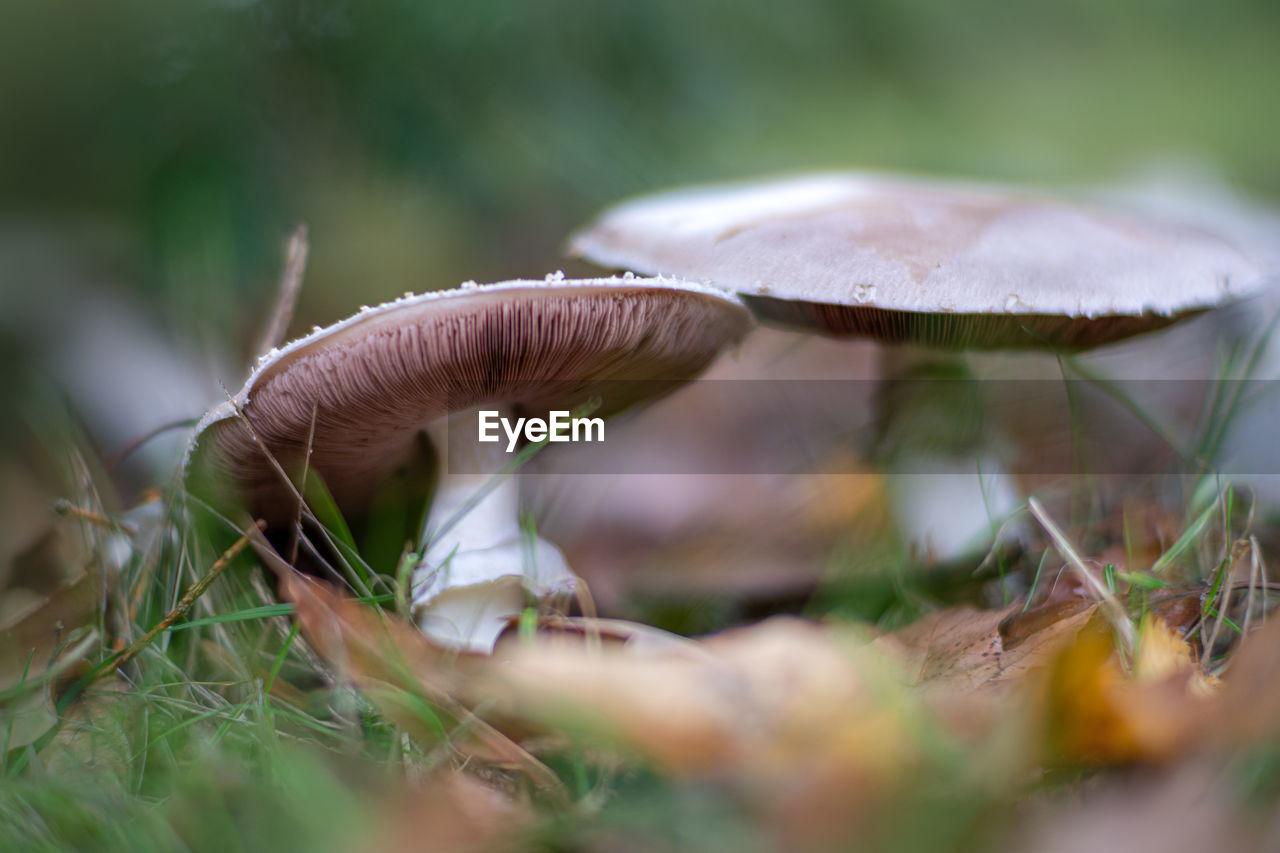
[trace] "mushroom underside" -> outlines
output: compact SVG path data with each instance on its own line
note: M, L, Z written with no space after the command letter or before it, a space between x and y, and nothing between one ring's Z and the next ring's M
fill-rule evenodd
M299 516L299 497L312 480L323 481L335 507L351 520L368 514L387 479L417 471L428 445L434 450L439 474L423 554L413 574L412 606L424 630L456 648L488 651L507 618L522 609L524 593L539 597L571 592L575 582L556 547L521 530L516 483L503 470L510 454L477 445L474 425L458 421L460 441L448 442L439 427L449 414L485 408L531 416L578 407L590 399L600 417L662 395L704 370L726 342L740 338L751 323L747 311L727 293L669 280L608 279L554 284L514 282L414 297L369 310L270 354L236 397L206 417L188 453L188 488L219 509L247 508L273 528L290 527Z
M914 344L933 348L956 350L1028 349L1079 351L1164 328L1203 311L1199 309L1171 315L1152 314L1080 316L1049 314L934 313L898 310L864 305L837 305L743 294L742 299L762 321L814 331L837 337L861 336L889 343Z

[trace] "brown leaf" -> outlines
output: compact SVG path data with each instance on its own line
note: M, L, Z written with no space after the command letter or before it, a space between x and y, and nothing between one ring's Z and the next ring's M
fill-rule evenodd
M342 597L321 583L294 572L281 577L282 594L296 605L298 622L317 653L364 692L386 715L429 743L439 736L423 713L422 702L429 703L436 717L453 726L450 745L479 759L523 772L535 785L559 801L567 800L562 784L549 769L522 748L478 717L456 697L465 696L470 677L467 664L480 669L492 662L486 657L447 651L430 643L419 631L377 610Z
M1185 640L1157 616L1144 619L1132 675L1126 674L1115 654L1115 645L1109 632L1096 624L1081 632L1074 646L1060 653L1047 679L1047 719L1052 750L1058 759L1070 763L1099 763L1166 762L1187 753L1196 746L1210 705L1205 698L1213 692L1195 665L1195 656Z
M433 774L421 790L408 791L394 806L392 812L366 848L372 853L412 853L431 850L472 851L519 848L514 845L513 836L533 821L533 814L526 804L515 800L471 775L456 769Z
M0 705L0 731L5 731L10 750L35 741L58 721L54 706L54 684L39 682L51 668L64 668L74 662L67 656L73 652L84 656L89 650L83 642L67 646L66 642L72 630L89 622L97 604L97 584L93 575L83 573L78 579L58 587L42 599L32 601L12 618L0 631L0 692L14 688L10 702Z
M998 845L999 849L1034 851L1042 853L1089 853L1120 848L1129 853L1171 853L1175 851L1241 851L1266 850L1264 828L1249 811L1241 808L1233 788L1215 767L1193 762L1177 767L1168 773L1101 778L1082 790L1073 788L1023 810L1031 818L1015 838Z
M896 669L871 647L859 631L776 617L751 627L726 631L685 647L644 653L625 647L589 652L578 643L540 642L518 648L504 666L491 670L491 695L506 697L501 707L546 722L575 722L582 731L631 748L659 766L680 773L776 772L799 765L819 763L839 754L879 773L902 760L904 746L896 715L904 711L891 696L906 703Z
M749 789L759 785L773 791L821 779L840 780L838 790L846 793L851 785L884 791L914 762L915 742L907 728L919 722L921 707L908 693L895 664L870 645L861 631L782 618L693 642L592 645L570 635L542 637L504 649L507 658L453 655L435 647L417 631L370 608L341 598L314 581L294 577L284 579L286 594L298 604L298 620L319 653L354 682L386 713L399 721L409 715L403 696L423 696L460 721L475 707L510 732L566 732L607 751L630 755L677 775L728 778ZM467 727L488 751L533 776L546 768L487 724L471 717ZM457 748L473 753L475 746L461 742Z
M1280 742L1280 620L1274 612L1264 625L1246 637L1223 677L1219 708L1214 718L1217 723L1206 737L1217 747L1257 749L1260 744Z
M1022 678L1034 668L1047 665L1057 651L1070 642L1097 610L1094 602L1078 601L1052 604L1021 615L1014 605L1001 610L983 611L965 607L934 612L899 630L878 639L877 644L902 654L907 672L917 683L959 691L972 691L989 684Z
M822 844L834 835L875 819L878 804L893 796L927 757L920 751L930 724L919 696L906 684L896 664L853 628L776 617L759 624L723 632L680 647L609 647L593 654L582 645L545 640L520 647L504 665L492 667L482 693L503 712L576 734L578 740L637 759L678 777L718 780L729 784L776 827L790 850L807 843Z

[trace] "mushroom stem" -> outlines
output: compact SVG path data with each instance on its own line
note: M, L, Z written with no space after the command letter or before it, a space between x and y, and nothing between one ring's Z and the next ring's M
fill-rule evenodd
M440 478L430 512L426 551L412 575L412 608L419 625L427 635L449 646L469 651L490 652L506 625L522 610L528 593L539 598L573 591L576 581L558 547L520 528L518 482L501 471L511 457L503 450L507 442L481 443L475 433L477 420L474 408L437 421L425 429L438 453ZM510 414L500 409L500 417Z
M985 422L983 397L978 382L962 355L893 345L881 350L880 434L875 452L886 471L889 504L904 543L924 561L946 563L971 557L991 547L1000 521L1023 503L1017 483L1002 464L999 441Z

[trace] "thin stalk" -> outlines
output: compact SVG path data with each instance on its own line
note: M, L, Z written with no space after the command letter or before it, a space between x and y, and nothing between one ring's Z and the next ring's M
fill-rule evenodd
M1090 572L1070 541L1045 510L1035 496L1028 499L1030 511L1048 533L1055 546L1099 604L1101 610L1119 637L1124 654L1131 660L1135 647L1135 636L1133 626L1124 608L1114 594Z

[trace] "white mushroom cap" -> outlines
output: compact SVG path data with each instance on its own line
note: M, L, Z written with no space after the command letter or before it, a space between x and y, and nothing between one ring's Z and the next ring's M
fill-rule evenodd
M1135 334L1250 293L1260 284L1261 272L1233 244L1200 230L992 186L886 175L844 173L675 191L616 206L571 240L571 251L603 266L703 280L743 294L762 317L838 334L855 334L955 347L1090 346Z
M749 314L737 299L725 291L675 279L620 277L568 281L560 275L537 281L514 281L412 295L359 313L265 355L235 398L210 411L198 424L186 457L188 481L211 497L226 499L229 492L248 499L255 513L273 523L289 520L293 504L289 491L236 412L241 411L263 445L289 472L299 469L316 413L308 465L322 475L342 510L359 513L379 483L415 455L421 428L453 412L491 402L518 405L534 416L554 407L581 405L604 382L635 380L610 386L599 415L605 415L675 387L700 373L727 343L738 340L750 326Z

